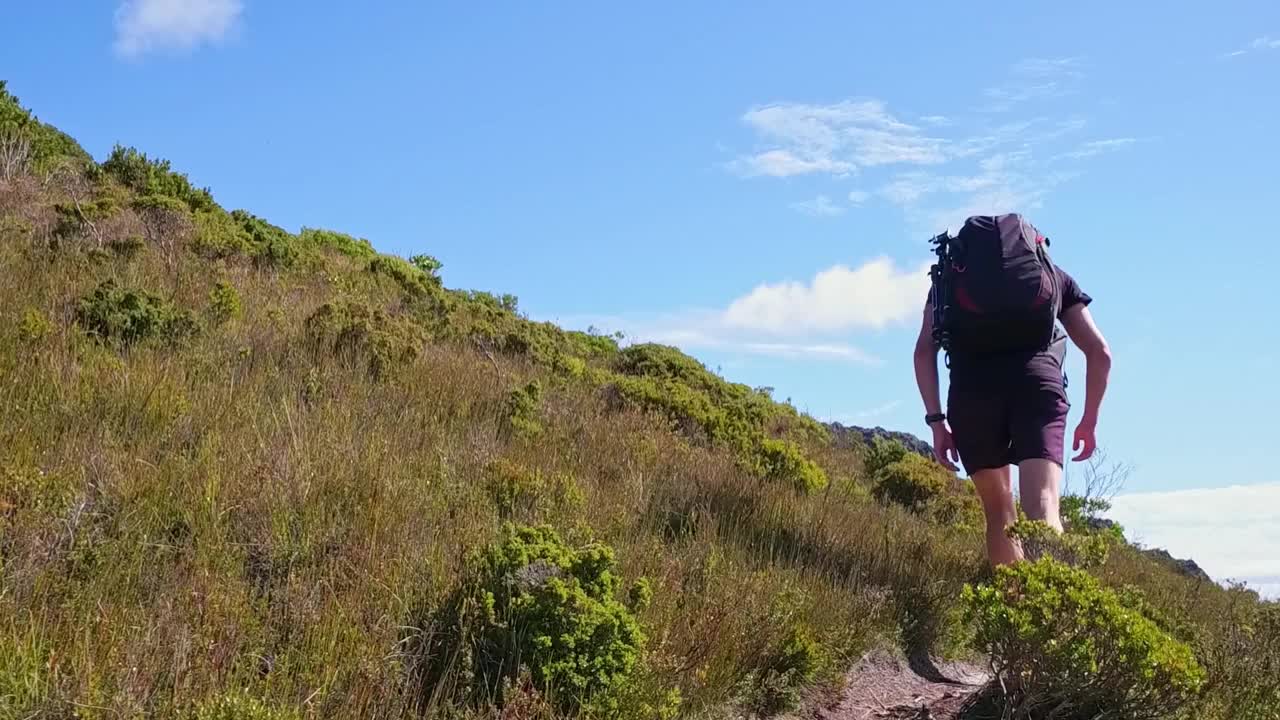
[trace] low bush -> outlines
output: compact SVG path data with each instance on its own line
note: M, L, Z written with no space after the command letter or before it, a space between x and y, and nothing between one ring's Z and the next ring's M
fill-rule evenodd
M635 666L645 638L631 610L617 599L620 581L616 573L614 552L606 545L592 544L579 548L569 547L551 527L506 525L502 538L468 560L464 583L422 625L424 639L418 653L424 695L448 683L450 670L463 680L454 700L504 705L501 688L527 667L535 687L562 713L574 713L587 706L600 715L613 715L620 709L609 694L624 685Z
M233 285L224 280L219 280L209 294L209 306L208 313L213 323L220 324L232 319L240 317L242 313L242 306L240 296Z
M313 349L325 349L346 360L361 360L367 364L370 374L376 378L383 377L396 367L409 362L417 357L426 339L420 327L406 318L388 315L385 311L355 302L325 303L305 321L305 333Z
M1122 595L1103 587L1091 574L1048 558L997 568L991 584L965 585L961 599L967 619L975 624L977 646L989 655L1009 718L1014 720L1050 717L1073 719L1157 720L1175 717L1195 699L1204 685L1204 673L1188 645L1171 638Z
M297 710L277 708L260 701L242 690L233 690L204 701L197 706L191 716L191 720L301 720L301 715Z
M746 699L749 709L760 717L770 717L798 706L801 692L814 681L815 677L826 661L824 649L805 626L793 626L780 645L774 649L761 669L754 673L748 681L750 686Z
M553 513L570 513L578 509L583 504L583 496L572 476L561 473L545 473L530 469L506 459L500 458L488 464L485 470L486 488L498 511L499 516L505 520L540 520Z
M280 269L289 268L299 264L301 254L297 238L283 229L257 217L243 209L231 212L231 217L239 226L249 241L249 251L256 265L262 267Z
M191 211L208 211L217 207L208 189L194 187L185 174L174 172L167 160L153 159L133 148L116 145L100 167L101 172L111 177L141 196L151 195L168 197L182 203Z
M189 338L198 332L199 327L190 311L180 310L171 303L145 291L118 287L113 280L106 280L90 294L79 301L76 311L76 320L87 333L102 342L125 347L150 339L173 343Z
M391 255L376 255L368 262L368 271L374 274L388 277L395 281L404 291L412 297L419 297L435 295L442 292L438 280L421 269L400 257Z
M229 257L249 253L253 246L253 239L243 224L221 209L195 212L194 217L194 232L191 245L194 252L203 257L212 259Z
M505 433L524 438L534 438L542 433L543 428L539 415L539 409L542 398L542 386L536 379L521 387L509 391L505 399L502 419Z
M1069 565L1088 568L1099 567L1105 563L1110 549L1109 535L1087 534L1059 533L1043 521L1031 521L1023 519L1006 528L1006 535L1020 543L1026 557L1036 559L1046 555L1058 561Z
M915 512L924 513L931 503L945 496L950 485L950 477L942 467L916 454L906 454L879 469L874 478L873 493L878 499L895 503Z
M346 256L361 259L372 258L376 253L369 240L355 237L335 231L303 227L299 234L299 239L302 244L316 249L330 249Z
M802 493L811 493L824 489L828 483L828 479L824 471L815 463L806 457L801 449L792 442L768 438L760 441L757 453L758 463L757 470L765 479L789 486Z

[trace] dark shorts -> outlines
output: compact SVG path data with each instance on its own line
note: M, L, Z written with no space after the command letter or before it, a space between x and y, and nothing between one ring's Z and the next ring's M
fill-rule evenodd
M1066 420L1070 406L1063 389L1030 378L1021 378L1008 382L975 386L951 384L948 393L948 417L958 453L966 472L971 475L979 470L997 468L1031 459L1049 459L1062 466L1064 460Z

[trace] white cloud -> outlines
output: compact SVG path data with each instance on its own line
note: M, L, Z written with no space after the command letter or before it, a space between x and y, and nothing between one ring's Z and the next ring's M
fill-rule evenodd
M877 407L872 408L854 413L853 417L863 421L874 419L886 415L899 407L903 404L903 400L894 400Z
M871 196L870 192L858 190L853 190L848 193L847 197L849 202L855 206L859 206L866 202Z
M1276 39L1270 36L1264 36L1255 39L1243 47L1235 51L1226 53L1221 56L1223 58L1233 58L1243 56L1254 52L1280 49L1280 39Z
M126 0L118 8L115 15L116 33L115 49L121 56L134 57L156 49L170 49L187 50L204 43L217 42L226 36L236 25L244 8L241 0Z
M840 332L857 329L882 328L911 318L921 309L929 283L927 262L921 266L900 271L888 257L880 257L855 268L839 265L820 271L809 283L791 282L759 285L746 295L733 301L724 313L724 323L732 328L786 335Z
M812 199L793 203L791 207L799 212L816 217L829 217L841 215L846 211L846 208L835 204L827 195L820 195Z
M738 159L731 165L746 175L769 175L779 177L814 173L847 174L864 167L898 164L928 165L945 162L947 143L942 139L926 135L917 127L900 121L889 112L883 102L878 100L847 100L829 105L782 103L755 108L743 114L742 121L772 147Z
M1064 58L1030 58L1020 61L1013 66L1012 71L1015 75L1031 77L1082 77L1083 74L1080 69L1082 59L1074 57Z
M776 177L786 177L816 173L823 173L840 175L852 172L856 168L850 163L835 160L829 157L820 157L809 159L803 159L786 150L772 150L732 161L730 165L742 174L748 177L762 175Z
M1128 137L1086 142L1073 151L1061 154L1058 158L1081 159L1094 157L1098 155L1123 149L1139 142L1137 138Z
M720 309L692 309L662 314L593 317L545 318L566 327L603 328L609 333L620 329L629 342L654 342L672 345L688 351L706 349L734 354L767 356L864 365L881 365L883 360L845 341L850 332L880 329L919 317L928 288L928 261L910 270L901 270L889 259L881 256L854 268L839 265L817 272L810 282L763 283Z
M1078 82L1084 77L1078 58L1029 58L1016 63L1011 69L1012 80L1004 84L988 88L983 92L988 101L978 109L985 112L1007 112L1014 109L1019 105L1034 101L1060 97L1074 93Z
M1275 597L1280 597L1280 483L1261 484L1122 495L1115 497L1109 516L1124 525L1129 539L1147 546L1164 548L1176 557L1193 559L1217 581L1243 580L1261 591L1266 584Z

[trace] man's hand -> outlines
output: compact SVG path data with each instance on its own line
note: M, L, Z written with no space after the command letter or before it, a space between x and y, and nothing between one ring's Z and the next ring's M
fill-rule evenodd
M1073 445L1073 449L1079 453L1073 459L1074 463L1086 460L1092 456L1096 448L1096 424L1092 422L1082 421L1077 427L1074 433Z
M956 464L960 460L951 431L943 422L932 423L933 437L933 448L935 459L946 468L952 471L958 471Z

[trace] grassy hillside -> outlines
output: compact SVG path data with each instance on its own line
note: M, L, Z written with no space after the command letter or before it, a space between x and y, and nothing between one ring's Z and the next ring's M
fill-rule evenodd
M367 240L313 227L291 232L243 210L230 211L166 163L120 147L99 163L0 89L0 548L0 718L393 718L422 716L503 717L722 717L735 710L767 715L792 707L805 689L837 682L843 669L873 646L947 654L972 653L973 626L959 609L963 586L988 579L981 556L981 517L969 485L895 444L832 437L827 428L762 392L725 380L674 348L564 330L523 317L513 296L447 288L435 258L382 255ZM1193 648L1209 679L1190 717L1263 719L1280 682L1280 613L1247 592L1188 578L1120 543L1094 573L1106 586L1139 589L1164 629Z

